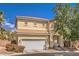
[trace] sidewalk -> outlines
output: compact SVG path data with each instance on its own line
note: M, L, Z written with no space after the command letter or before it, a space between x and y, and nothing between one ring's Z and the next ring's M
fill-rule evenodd
M10 54L10 56L13 56L25 54L30 54L43 53L56 53L69 52L74 52L79 53L79 51L59 51L51 49L47 50L34 50L29 52L29 51L22 53L18 53Z
M0 56L15 56L25 54L29 54L42 53L56 53L69 52L74 52L79 53L79 51L59 51L54 49L42 50L35 50L29 51L25 51L22 53L9 52L7 51L3 48L1 49L0 50ZM1 47L0 46L0 48L1 48Z

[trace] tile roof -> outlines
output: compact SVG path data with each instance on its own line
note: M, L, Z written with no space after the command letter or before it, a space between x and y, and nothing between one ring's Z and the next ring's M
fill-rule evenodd
M19 20L23 20L30 21L28 20L33 21L41 21L48 22L50 20L43 18L34 17L26 16L16 16L16 19Z

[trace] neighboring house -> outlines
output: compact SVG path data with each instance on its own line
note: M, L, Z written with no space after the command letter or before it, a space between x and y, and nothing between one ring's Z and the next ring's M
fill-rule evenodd
M40 18L33 17L23 16L17 16L16 19L16 30L17 34L18 44L21 45L25 46L25 50L35 50L40 49L38 50L44 49L48 49L49 47L52 48L53 48L53 47L55 43L58 44L63 47L63 40L61 40L59 35L56 33L54 33L54 25L55 21L49 21L48 19Z

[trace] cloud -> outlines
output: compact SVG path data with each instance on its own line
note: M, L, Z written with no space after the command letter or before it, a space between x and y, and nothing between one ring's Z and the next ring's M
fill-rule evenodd
M11 27L9 28L14 28L16 26L14 24L7 22L5 22L4 25Z
M14 29L15 27L15 25L11 23L10 23L9 19L4 19L5 21L3 25L5 28Z

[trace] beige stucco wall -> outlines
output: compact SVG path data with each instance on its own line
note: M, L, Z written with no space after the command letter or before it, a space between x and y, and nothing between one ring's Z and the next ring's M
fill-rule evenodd
M49 32L50 34L49 43L50 41L49 46L51 48L53 48L53 41L54 29L54 24L55 23L51 22L49 24Z
M25 21L22 21L18 20L17 23L17 29L32 29L43 30L47 30L47 23L37 22L35 23L37 24L35 28L34 26L34 23L35 21L32 22L28 21L26 26ZM44 23L44 27L43 25Z

